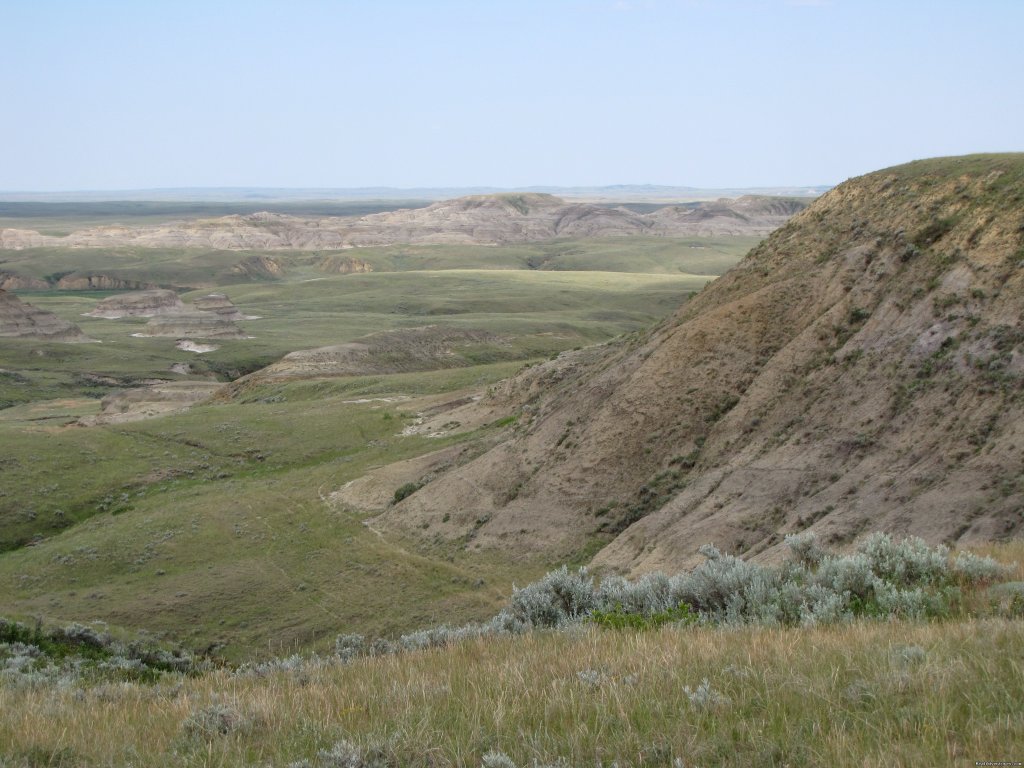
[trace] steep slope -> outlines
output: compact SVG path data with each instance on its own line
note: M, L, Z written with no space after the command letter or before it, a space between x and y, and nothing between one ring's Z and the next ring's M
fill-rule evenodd
M569 355L531 369L484 398L518 412L518 424L503 444L434 480L380 517L374 526L413 533L428 525L432 538L527 551L574 549L596 536L610 541L594 562L628 571L677 568L691 562L699 545L711 541L732 552L772 558L784 533L811 528L833 545L844 545L869 528L916 534L932 541L967 541L1012 536L1024 521L1024 420L1021 383L1024 378L1024 155L989 155L916 162L854 179L830 192L756 248L739 264L649 334Z
M89 338L75 325L51 313L21 301L17 296L0 289L0 337L19 338L71 343L89 342L94 341Z
M585 203L568 203L549 194L527 193L470 196L436 203L423 208L399 210L357 217L304 218L266 212L134 227L117 225L89 228L64 237L42 235L31 230L0 229L0 249L20 249L45 246L84 248L136 246L147 248L210 248L230 250L324 250L397 244L498 244L540 241L561 237L674 236L717 234L763 235L784 223L791 214L807 205L805 200L789 198L765 198L753 196L664 209L647 214ZM257 263L239 261L238 270L244 273L277 274L270 262Z

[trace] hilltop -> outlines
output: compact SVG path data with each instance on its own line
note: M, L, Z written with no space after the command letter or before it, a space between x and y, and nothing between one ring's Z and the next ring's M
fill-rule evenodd
M420 208L410 208L358 216L303 217L280 213L262 212L131 226L112 224L89 227L61 236L43 234L32 229L0 228L0 249L141 247L146 248L210 248L228 250L324 250L399 244L502 244L534 242L562 238L617 237L640 235L666 237L697 235L765 235L807 204L806 199L751 196L662 207L651 213L638 213L627 208L566 201L546 193L476 195L439 202Z
M538 365L490 391L478 407L504 410L517 420L506 440L465 464L429 476L423 487L383 513L373 525L410 534L429 526L431 542L464 541L471 547L535 552L601 546L595 564L631 572L678 568L695 560L698 545L711 541L729 552L765 559L777 556L783 534L810 529L831 545L844 546L872 528L921 536L927 540L964 543L1015 536L1024 520L1022 382L1024 378L1024 335L1019 329L1024 303L1024 154L971 156L916 162L850 180L819 199L753 250L741 263L652 330ZM358 507L358 493L344 499Z

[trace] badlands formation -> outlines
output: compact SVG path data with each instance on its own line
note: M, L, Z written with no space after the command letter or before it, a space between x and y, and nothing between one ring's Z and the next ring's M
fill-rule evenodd
M185 311L185 306L175 291L163 289L155 289L125 293L108 297L98 302L95 308L85 315L92 317L114 319L131 316L144 317L178 313Z
M108 297L100 301L86 316L113 319L128 317L145 317L150 319L141 335L151 336L231 339L248 337L233 321L253 318L243 315L224 293L214 293L199 297L193 302L191 307L185 305L174 291L161 289L129 292Z
M187 311L151 317L147 323L141 335L149 336L208 339L247 339L246 333L229 318L212 311Z
M1024 154L943 159L911 163L850 180L822 197L755 248L744 260L652 330L535 366L490 392L479 405L517 418L503 443L436 476L373 521L373 527L511 551L576 550L587 542L606 541L594 564L634 573L659 569L671 572L698 561L697 545L710 541L735 554L770 559L782 555L784 534L811 529L828 545L842 546L874 528L958 545L1013 537L1024 527L1024 238L1020 201L1024 199ZM359 498L340 499L359 507Z
M730 200L663 207L649 214L585 203L570 203L548 194L529 193L472 196L439 202L426 207L351 217L306 218L266 212L135 227L118 225L93 227L63 237L43 235L32 230L0 229L0 250L42 247L100 248L104 247L205 248L228 250L324 250L396 244L502 244L566 238L627 236L766 235L808 204L801 199L751 196ZM272 276L280 273L280 265L270 260L240 262L237 271L258 276ZM344 271L364 271L355 261Z
M75 325L53 314L21 301L18 297L0 288L0 337L33 339L47 341L74 343L89 342L94 341L89 338Z

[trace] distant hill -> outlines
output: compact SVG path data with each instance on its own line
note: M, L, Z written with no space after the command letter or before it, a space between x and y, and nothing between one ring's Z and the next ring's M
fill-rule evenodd
M523 553L607 543L594 562L626 571L674 570L694 560L698 546L707 542L746 556L774 557L784 534L809 529L834 547L848 544L865 532L878 529L959 544L1021 535L1024 516L1024 153L927 160L879 171L844 183L792 218L732 269L651 332L558 357L492 389L478 407L514 413L516 423L507 440L467 463L431 477L430 482L376 519L374 526L413 534L429 525L430 536Z
M754 196L661 207L648 213L590 203L570 202L543 192L467 196L420 207L355 216L305 217L266 212L133 226L118 224L88 227L65 236L47 235L30 229L0 228L0 250L45 247L93 248L130 246L169 248L210 248L234 250L323 250L398 244L501 244L584 237L725 235L764 235L781 225L794 213L806 207L807 199Z
M815 197L830 189L830 185L790 186L747 188L707 188L664 185L624 184L618 185L579 187L539 186L519 188L477 187L439 187L417 188L378 187L342 188L185 188L91 191L36 192L0 191L0 202L41 202L45 203L119 201L211 202L234 203L250 201L286 202L303 201L442 200L471 195L539 192L566 198L623 201L651 200L674 201L710 200L726 197L738 197L749 194L758 195Z

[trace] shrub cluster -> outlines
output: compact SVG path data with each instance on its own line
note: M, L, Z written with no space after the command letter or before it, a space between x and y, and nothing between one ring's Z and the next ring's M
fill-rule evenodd
M121 641L91 627L77 623L62 627L43 627L40 623L33 626L0 618L0 681L21 687L48 683L69 684L86 678L93 680L152 682L165 673L195 673L207 668L209 663L179 649L171 651L151 643Z
M958 604L961 588L976 586L1005 578L1009 570L990 558L962 551L954 558L945 546L930 547L917 537L897 540L884 533L871 534L849 555L834 554L821 547L812 533L786 536L792 557L778 567L751 563L707 545L699 550L706 560L692 570L671 576L656 572L632 581L614 575L597 582L583 567L573 571L564 566L522 589L514 588L508 606L487 622L454 627L441 626L404 635L396 642L379 639L371 643L358 634L338 637L335 649L341 660L442 646L470 638L519 634L535 629L560 629L589 622L608 628L644 629L669 624L809 626L847 621L857 617L890 618L919 618L947 616Z

